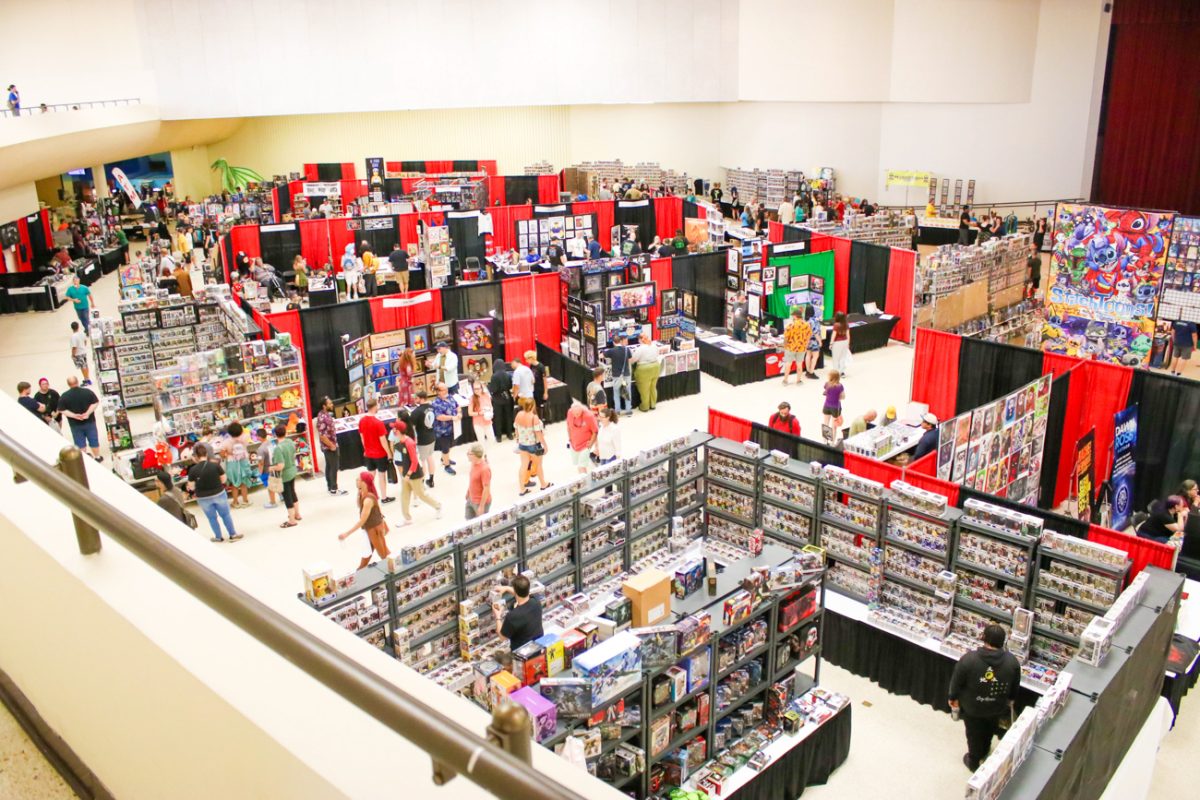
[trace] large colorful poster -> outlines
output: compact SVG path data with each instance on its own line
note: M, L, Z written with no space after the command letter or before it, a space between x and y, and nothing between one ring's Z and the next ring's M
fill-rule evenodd
M1173 214L1073 204L1058 204L1054 216L1052 261L1054 280L1048 295L1043 340L1043 350L1133 366L1145 364L1150 354L1159 291L1170 240Z
M1094 429L1091 429L1076 442L1075 463L1077 505L1076 514L1077 518L1084 521L1090 521L1091 515L1092 498L1094 493Z
M1135 463L1134 454L1138 433L1138 407L1133 405L1116 413L1114 419L1114 455L1111 479L1112 487L1112 529L1122 531L1130 524L1133 508Z

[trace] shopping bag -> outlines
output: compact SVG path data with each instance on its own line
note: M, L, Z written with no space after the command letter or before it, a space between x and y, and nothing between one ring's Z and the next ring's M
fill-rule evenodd
M568 736L564 741L563 748L560 757L572 764L582 769L587 770L587 765L584 755L584 745L581 738L573 736Z
M387 480L389 484L398 484L399 479L395 464L394 462L388 462L386 473L387 475Z

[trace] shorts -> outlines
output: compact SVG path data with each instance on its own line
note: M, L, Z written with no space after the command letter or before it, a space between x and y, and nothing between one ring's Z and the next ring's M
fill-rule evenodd
M287 509L293 508L298 503L298 498L295 489L295 478L291 480L285 481L283 483L282 497L284 504Z
M819 351L821 347L821 340L819 336L815 335L810 339L808 345L807 350L811 352L814 351Z
M531 444L533 445L519 444L518 449L522 452L534 455L541 455L541 448L540 444Z
M83 370L87 369L88 363L86 354L82 355L72 355L72 359L74 366L78 369Z
M468 499L465 504L465 518L469 520L488 513L490 509L490 501L481 507L477 505Z
M98 433L97 424L94 418L84 421L69 420L70 428L74 445L80 448L86 447L95 448L99 447Z
M795 364L797 368L802 370L804 362L804 351L792 351L784 349L781 371L786 374L789 370L790 365Z
M373 472L387 472L389 461L385 455L384 457L364 457L363 467L366 471Z
M592 463L591 458L592 451L588 449L580 451L571 448L572 465L578 468L591 466Z
M253 474L248 460L228 460L225 465L226 473L226 481L228 485L236 487L243 486L249 488L253 482Z
M418 459L422 464L432 457L436 443L436 440L434 443L424 444L417 444Z
M1186 345L1175 345L1175 355L1182 360L1190 360L1194 348L1190 344Z
M444 454L448 454L453 446L454 440L453 434L446 436L437 436L434 445L434 449L438 452Z
M829 406L823 406L823 413L824 415L836 418L840 418L842 414L842 410L841 407Z

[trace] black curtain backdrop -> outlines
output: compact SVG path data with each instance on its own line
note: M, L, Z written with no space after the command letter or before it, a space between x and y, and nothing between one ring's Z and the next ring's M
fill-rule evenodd
M458 261L459 272L466 267L466 259L473 256L479 259L482 267L485 256L485 248L484 243L478 232L478 215L460 216L453 212L446 213L446 221L456 257Z
M317 163L318 180L323 182L338 181L342 180L342 165L339 163Z
M845 464L842 451L818 442L772 429L758 422L752 422L751 441L768 450L778 450L787 454L791 457L807 463L815 461L825 464L841 467Z
M403 179L399 178L384 178L384 184L383 191L385 198L400 197L404 195L403 184Z
M1045 529L1058 533L1086 539L1089 531L1089 523L1058 514L1047 510L1029 506L990 494L973 490L962 484L959 490L959 507L963 506L967 500L973 498L982 502L998 505L1018 512L1041 518L1045 524Z
M682 204L682 215L684 219L691 218L698 218L702 219L706 217L697 203L684 200Z
M268 230L276 226L265 226L259 231L261 256L265 264L271 264L281 271L290 270L294 256L301 252L301 243L298 225L290 224L291 230Z
M849 271L848 302L847 309L849 313L862 313L864 303L874 302L881 311L885 306L890 258L890 249L880 245L855 240L852 241Z
M529 201L536 204L539 198L538 185L538 176L504 176L505 198L505 205L521 205Z
M1138 406L1138 438L1135 450L1135 510L1142 510L1152 501L1175 492L1183 479L1197 479L1200 474L1200 382L1135 369L1128 404Z
M624 202L618 201L615 205L614 224L625 225L637 225L637 238L643 249L648 249L656 235L656 219L653 200L647 199L638 201Z
M1040 351L970 338L963 338L960 348L958 386L956 413L963 413L990 402L1031 382L1042 375L1043 355Z
M687 255L674 257L672 264L672 280L675 287L696 293L698 298L697 307L698 322L703 325L713 327L724 326L725 282L726 255L723 249L712 253Z
M281 218L283 214L292 212L292 199L287 182L279 184L275 185L276 204Z
M300 310L309 394L315 404L326 394L335 399L344 399L349 397L349 383L344 361L341 337L346 334L351 340L373 333L373 324L369 301L365 299Z
M394 215L387 215L363 218L361 230L355 231L355 244L359 245L363 241L367 241L377 258L384 259L392 252L393 245L400 242L399 233L398 218ZM369 230L368 225L372 226Z
M457 172L473 172L478 171L478 160L454 160L452 163L452 171Z
M809 229L796 227L792 225L784 225L783 230L783 239L782 243L790 243L811 240L812 233ZM853 246L852 244L851 263L851 275L853 275ZM884 307L880 305L881 310Z
M1043 450L1043 464L1040 478L1039 507L1044 508L1053 507L1059 465L1062 458L1072 458L1074 453L1067 453L1061 446L1064 430L1071 375L1068 371L1052 381L1052 385L1045 440L1047 444Z
M422 160L420 161L401 161L401 172L426 173L426 162Z
M35 214L26 218L30 241L30 256L32 262L36 267L49 260L50 248L45 236L45 229L40 214Z

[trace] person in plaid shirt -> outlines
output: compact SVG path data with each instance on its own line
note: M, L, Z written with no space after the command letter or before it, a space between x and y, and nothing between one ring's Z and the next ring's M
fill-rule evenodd
M791 319L784 333L784 354L782 366L783 385L787 385L791 366L796 366L796 384L801 383L805 354L812 335L812 329L808 322L803 319L802 309L798 306L793 306L791 313Z
M339 452L333 416L334 402L328 395L322 399L321 409L316 419L316 428L321 448L324 455L325 474L328 492L332 495L345 495L347 491L338 489Z

